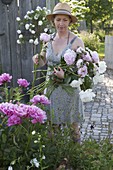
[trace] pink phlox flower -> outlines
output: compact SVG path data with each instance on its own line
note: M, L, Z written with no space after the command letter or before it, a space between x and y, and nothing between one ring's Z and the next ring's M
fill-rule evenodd
M30 101L31 102L34 104L36 104L40 103L46 105L50 104L50 100L44 95L37 95L33 97Z
M40 36L40 40L46 42L50 41L50 35L46 33L41 33Z
M83 55L83 60L90 62L92 62L91 56L90 56L89 52L85 52L87 53Z
M24 87L28 87L30 83L25 79L20 78L20 79L17 80L17 83L20 85L18 86Z
M4 74L0 75L0 85L2 85L2 84L7 82L11 82L12 76L11 76L7 73L2 73Z
M87 67L85 64L84 66L78 69L78 73L81 77L85 77L86 76L88 72Z
M64 55L64 61L65 61L67 65L71 65L74 64L76 58L76 54L73 50L69 49L67 50L66 51Z
M94 63L98 63L99 61L99 57L97 52L96 51L92 51L94 52L91 52L92 60L93 58Z
M8 118L8 122L7 125L10 126L17 125L21 124L21 118L16 115L13 114L13 115Z

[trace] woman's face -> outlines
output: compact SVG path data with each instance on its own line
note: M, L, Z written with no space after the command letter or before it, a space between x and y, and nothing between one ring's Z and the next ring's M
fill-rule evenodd
M62 15L58 14L60 15L56 15L54 19L54 23L57 30L58 31L66 31L67 30L69 25L71 21L70 17L67 15Z

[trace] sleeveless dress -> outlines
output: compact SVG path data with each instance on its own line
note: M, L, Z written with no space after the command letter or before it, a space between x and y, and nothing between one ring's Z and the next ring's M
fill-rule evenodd
M81 118L80 118L83 111L82 107L83 107L79 97L79 91L76 87L74 90L74 93L71 95L70 95L59 85L52 93L50 97L51 104L50 105L49 111L50 115L48 115L48 119L53 123L51 124L71 124L74 122L80 122ZM46 57L48 68L47 76L49 74L51 74L49 70L49 66L52 66L57 64L60 63L61 58L67 49L71 48L72 44L76 38L75 36L74 38L66 47L62 52L57 55L56 56L53 50L52 43L53 42L49 42L48 45L46 56Z

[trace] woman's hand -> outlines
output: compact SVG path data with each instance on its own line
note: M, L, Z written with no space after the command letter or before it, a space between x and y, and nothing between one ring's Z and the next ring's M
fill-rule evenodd
M37 54L33 56L32 59L33 61L36 65L39 64L39 58L38 54Z
M58 78L63 79L64 79L64 72L62 68L60 67L57 68L59 69L54 68L54 73Z

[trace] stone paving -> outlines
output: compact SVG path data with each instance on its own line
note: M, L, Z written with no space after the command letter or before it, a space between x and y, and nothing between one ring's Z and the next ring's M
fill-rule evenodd
M83 120L84 120L81 127L81 139L83 140L87 139L91 137L91 138L96 140L99 141L105 138L110 138L112 143L113 141L113 70L110 70L110 69L106 71L104 81L95 86L93 90L95 92L96 96L94 99L94 101L90 102L84 104L84 111Z

